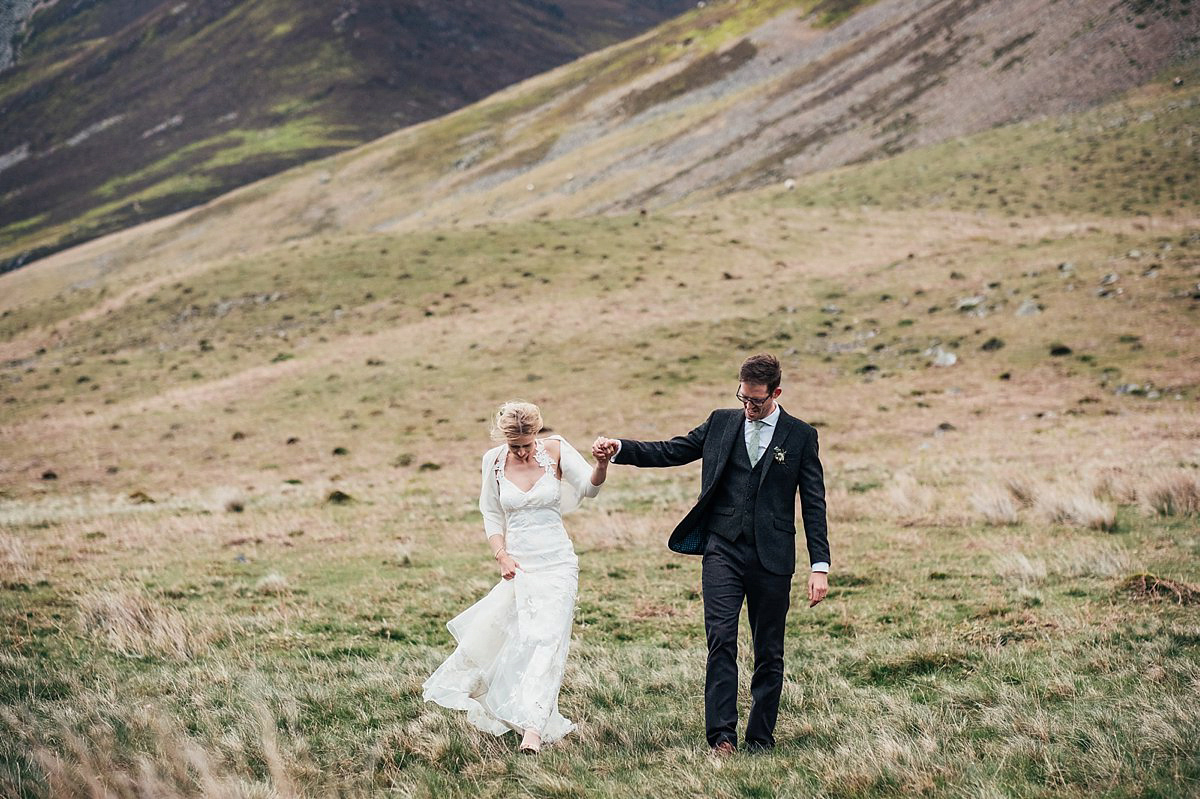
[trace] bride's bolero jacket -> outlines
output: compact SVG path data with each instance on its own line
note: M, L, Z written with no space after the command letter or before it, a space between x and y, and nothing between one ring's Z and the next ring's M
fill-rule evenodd
M560 458L559 467L562 473L560 496L560 513L567 513L577 508L584 497L596 497L600 487L591 483L592 468L580 453L561 436L551 435L546 438L560 441ZM482 475L479 505L484 520L485 536L503 534L506 529L504 512L500 503L497 464L498 460L506 454L507 444L502 444L487 451L482 460Z

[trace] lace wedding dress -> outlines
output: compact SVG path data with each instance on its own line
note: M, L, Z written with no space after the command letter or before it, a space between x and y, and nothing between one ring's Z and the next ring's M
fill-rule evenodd
M504 533L506 550L520 566L513 580L501 580L489 593L446 625L458 644L454 652L423 684L423 698L448 708L466 710L468 720L479 729L494 734L531 729L540 731L543 743L553 743L576 727L559 713L557 699L563 678L577 593L578 560L562 523L562 513L573 508L582 496L595 496L599 488L590 484L591 469L578 452L559 436L552 436L560 441L562 481L556 476L560 468L546 451L543 439L535 442L534 457L544 472L528 491L522 491L504 475L507 447L493 448L484 458L480 505L487 535Z

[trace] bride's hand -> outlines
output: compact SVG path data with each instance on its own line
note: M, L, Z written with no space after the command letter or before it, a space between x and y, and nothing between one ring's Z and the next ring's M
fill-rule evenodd
M617 449L615 440L600 436L594 442L592 448L593 457L600 462L609 462Z
M511 557L506 554L499 558L499 563L501 575L504 580L510 580L514 578L520 565Z

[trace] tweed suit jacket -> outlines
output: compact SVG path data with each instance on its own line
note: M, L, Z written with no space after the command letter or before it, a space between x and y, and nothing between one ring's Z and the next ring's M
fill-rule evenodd
M800 497L802 518L810 563L831 563L828 544L823 470L818 455L818 437L816 429L782 410L772 438L764 452L754 515L754 537L760 560L768 571L781 575L794 573L796 556L796 495ZM715 409L705 422L688 433L665 441L647 442L621 439L621 447L613 462L643 467L664 467L682 465L702 458L702 485L698 500L669 536L668 548L684 554L703 554L710 529L710 521L714 514L732 514L736 510L713 504L714 488L723 477L733 446L744 446L744 412L740 409Z

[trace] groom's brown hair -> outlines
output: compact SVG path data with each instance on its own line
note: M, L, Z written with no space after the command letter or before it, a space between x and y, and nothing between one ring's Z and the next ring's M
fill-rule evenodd
M781 384L781 369L779 361L773 356L769 354L757 354L746 359L740 368L739 377L739 382L766 385L770 394Z

